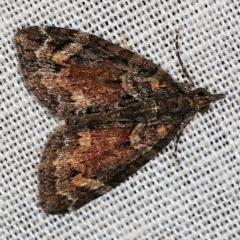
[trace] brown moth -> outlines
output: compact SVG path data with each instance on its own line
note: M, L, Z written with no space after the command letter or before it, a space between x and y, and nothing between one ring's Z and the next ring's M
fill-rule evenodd
M80 31L53 27L41 28L34 26L18 31L15 36L15 41L20 59L20 63L26 86L53 115L61 119L61 123L52 133L44 149L39 167L39 180L40 202L42 208L45 212L53 214L64 213L77 209L109 191L121 183L159 153L190 121L197 112L205 112L211 102L224 98L224 94L210 94L207 90L202 88L191 90L192 84L182 84L175 82L169 74L152 62L126 49L120 47L93 35ZM178 52L178 57L182 66L180 57ZM184 67L184 73L188 76Z

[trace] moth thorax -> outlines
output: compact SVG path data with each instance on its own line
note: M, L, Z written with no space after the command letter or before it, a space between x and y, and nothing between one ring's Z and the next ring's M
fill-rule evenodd
M177 96L175 96L171 98L167 99L166 100L166 108L167 112L171 113L172 114L180 114L185 113L189 111L193 110L193 102L191 98L183 94Z

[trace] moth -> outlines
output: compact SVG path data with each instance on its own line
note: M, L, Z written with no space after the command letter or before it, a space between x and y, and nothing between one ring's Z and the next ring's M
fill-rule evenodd
M111 190L122 182L157 155L172 140L181 133L197 112L205 113L211 103L223 98L224 94L212 94L202 87L191 91L192 83L181 84L174 81L168 73L152 62L124 48L120 47L93 35L80 31L63 28L51 27L40 28L35 25L18 31L15 36L15 42L20 60L20 64L26 87L53 115L61 120L59 126L52 132L44 149L39 167L39 185L40 205L45 212L51 214L66 213L77 209ZM183 65L178 51L178 57L186 76L189 77Z

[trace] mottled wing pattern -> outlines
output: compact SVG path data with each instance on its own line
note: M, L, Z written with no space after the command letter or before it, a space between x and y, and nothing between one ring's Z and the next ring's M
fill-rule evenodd
M52 134L44 150L42 160L39 166L40 194L41 205L45 212L52 213L62 213L71 211L79 208L94 199L102 195L118 185L151 159L174 138L177 130L174 125L144 124L140 123L135 126L131 124L118 127L111 127L74 131L63 123Z
M53 113L62 118L69 117L75 117L84 113L110 111L118 106L126 105L136 99L144 99L157 92L164 97L167 95L179 92L179 87L166 72L150 61L126 49L122 48L96 36L79 31L61 28L50 27L46 28L32 27L18 31L15 36L15 43L17 47L20 59L21 66L27 88Z
M130 119L134 106L139 108L138 101L144 103L149 101L156 93L159 99L182 92L181 88L171 78L167 73L151 62L132 52L115 45L95 36L78 31L51 27L43 29L36 27L29 27L18 32L15 36L15 41L18 51L22 70L27 88L54 114L63 119L62 123L51 135L45 147L42 160L39 166L40 194L41 206L48 213L59 213L68 212L78 208L115 187L151 159L171 141L179 129L181 121L144 122L131 120L122 124L116 120L122 114L124 119ZM114 110L126 107L124 112L120 114ZM96 124L88 124L97 122L99 118L111 120L101 121ZM129 104L130 112L126 111Z

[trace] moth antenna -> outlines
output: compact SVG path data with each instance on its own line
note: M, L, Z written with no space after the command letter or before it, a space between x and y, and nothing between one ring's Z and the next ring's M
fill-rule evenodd
M190 82L186 84L190 87L190 88L194 86L194 83L186 68L184 66L180 56L179 43L179 36L180 30L182 30L181 26L180 29L179 27L176 31L176 38L175 42L176 46L176 51L177 57L182 68L182 71L185 76Z
M175 165L179 165L180 164L180 160L179 162L177 154L178 150L178 145L181 135L182 135L185 128L193 118L195 116L193 115L189 115L181 124L180 128L177 134L176 140L174 146L175 146L174 148L174 152L173 154L176 160Z
M180 138L181 134L182 136L183 130L182 130L178 133L177 138L174 145L174 153L173 154L176 160L175 163L176 167L178 165L180 165L180 160L179 162L177 154L178 150L178 145Z
M124 45L124 48L128 50L130 50L130 48L126 39L126 35L124 33L122 36L122 41Z

